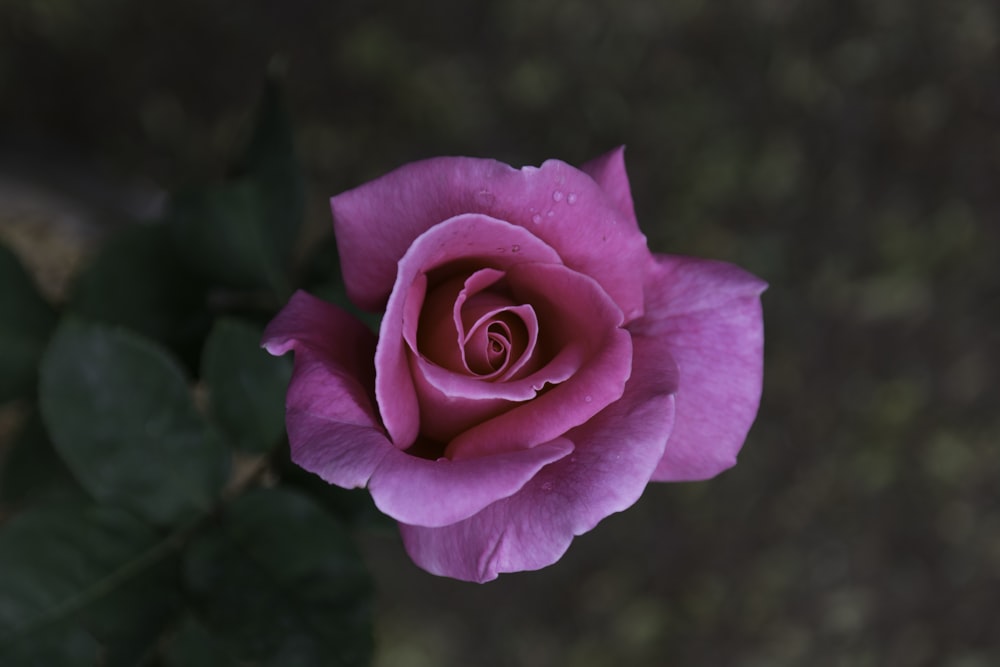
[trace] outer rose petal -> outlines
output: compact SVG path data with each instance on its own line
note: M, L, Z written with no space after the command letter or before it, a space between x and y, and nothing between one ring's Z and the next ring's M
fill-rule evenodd
M496 578L499 573L538 569L554 563L565 552L574 536L588 531L608 515L628 508L639 498L664 451L673 424L673 395L677 381L676 368L662 341L638 336L634 337L636 367L622 398L581 426L566 434L577 446L573 454L545 467L517 494L493 504L465 521L438 528L426 528L403 524L399 527L408 553L419 566L435 574L481 583Z
M633 201L624 161L624 146L621 146L582 165L580 169L592 177L618 207L628 221L638 229L638 222L635 215Z
M331 483L346 488L368 486L378 508L395 519L412 524L431 526L444 525L467 518L492 503L516 492L544 466L572 452L572 442L560 439L529 450L463 462L429 461L400 451L390 443L373 413L371 393L374 371L368 363L374 352L374 337L362 323L337 307L299 291L266 328L262 345L276 356L294 350L295 366L287 397L286 421L293 461Z
M646 281L646 316L628 326L634 332L666 341L678 365L680 386L676 398L677 415L673 435L653 477L654 481L674 481L707 479L732 466L757 412L762 388L763 326L760 297L767 284L734 265L721 262L663 255L657 255Z
M446 157L412 163L330 199L342 269L350 299L363 308L377 311L386 301L396 280L396 264L419 235L442 221L463 213L480 213L524 227L558 251L565 265L595 278L616 301L629 321L642 314L642 272L648 252L644 235L590 176L559 160L547 160L540 168L526 167L519 171L497 161L471 158Z

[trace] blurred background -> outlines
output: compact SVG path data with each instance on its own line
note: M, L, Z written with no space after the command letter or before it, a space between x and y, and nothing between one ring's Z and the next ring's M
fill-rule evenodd
M219 179L245 134L267 67L281 67L308 182L309 219L303 249L330 232L326 198L413 159L445 154L494 157L518 166L557 157L575 164L624 143L637 212L653 250L729 260L765 278L766 374L760 415L736 468L707 483L652 486L636 506L578 539L558 565L479 586L432 577L410 564L393 529L369 523L355 529L376 581L377 667L510 666L902 666L989 667L1000 663L1000 223L1000 6L987 0L673 0L362 2L193 0L149 1L0 0L0 240L14 248L55 299L109 229L160 215L169 189Z

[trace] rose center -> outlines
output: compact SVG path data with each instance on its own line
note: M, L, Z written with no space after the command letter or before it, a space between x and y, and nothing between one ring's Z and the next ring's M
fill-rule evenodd
M509 323L501 320L494 320L474 328L468 337L463 350L468 368L474 373L480 375L491 375L504 370L511 361L512 347L516 342ZM517 322L514 329L524 328ZM525 337L522 335L516 335L517 340ZM509 317L509 313L500 313L500 317L505 315Z

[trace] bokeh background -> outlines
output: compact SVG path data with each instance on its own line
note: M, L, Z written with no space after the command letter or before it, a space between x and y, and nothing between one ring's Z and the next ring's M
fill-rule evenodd
M443 154L495 157L519 166L558 157L575 164L624 143L637 211L653 250L735 261L766 279L766 376L760 415L736 468L707 483L652 486L636 506L578 539L558 565L479 586L435 578L410 564L394 531L374 521L355 528L376 581L377 667L522 666L901 666L990 667L1000 662L1000 6L988 0L671 0L363 2L193 0L0 0L0 239L14 248L55 298L108 230L160 214L167 189L218 179L244 136L267 68L281 68L309 186L309 222L303 249L329 232L326 198L412 159Z

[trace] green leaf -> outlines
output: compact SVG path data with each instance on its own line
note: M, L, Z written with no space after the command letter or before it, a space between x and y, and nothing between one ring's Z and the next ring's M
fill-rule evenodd
M238 181L209 189L188 191L176 197L173 201L169 219L175 245L193 265L211 280L223 285L239 288L254 288L269 287L284 296L289 290L284 273L283 261L274 242L274 235L267 225L263 197L257 184L249 181Z
M225 479L225 451L196 409L181 368L159 347L131 332L68 319L58 329L42 362L40 395L43 420L57 450L85 489L97 500L130 508L155 523L170 523L194 511L203 511L211 506Z
M285 396L291 374L289 359L272 357L260 348L262 329L234 319L219 319L212 330L202 355L202 378L208 385L211 413L222 428L241 449L254 452L268 452L279 442L285 431Z
M231 655L226 647L217 639L194 617L189 615L184 617L161 652L161 660L164 667L238 667L238 663Z
M0 503L24 506L43 504L70 504L90 500L54 449L37 411L33 411L21 426L14 438L9 452L0 468Z
M38 292L32 280L14 253L0 244L0 339L0 403L16 398L29 395L34 389L37 379L37 367L47 339L56 321L55 312Z
M328 483L317 475L304 469L292 462L289 448L285 443L279 452L271 458L275 461L275 470L282 483L303 493L318 503L335 516L353 527L359 527L366 531L398 532L397 522L377 509L367 489L344 489Z
M84 609L78 616L83 627L103 645L103 667L133 667L150 664L158 649L158 643L165 627L182 607L177 553L169 542L162 542L156 547L160 554L145 567Z
M237 288L270 288L283 302L290 294L287 272L304 214L304 185L294 149L291 125L275 83L269 83L261 103L254 132L246 152L237 165L234 178L218 187L191 191L180 195L173 201L169 218L175 246L194 266L219 284Z
M250 492L232 504L217 530L192 545L186 554L185 577L191 590L198 596L205 624L224 639L236 657L264 665L283 666L367 665L372 654L371 582L346 531L341 524L308 499L287 490L260 490Z
M82 627L69 621L62 621L48 626L38 631L17 637L5 643L0 643L0 664L21 667L93 667L98 664L102 650L100 643Z
M123 326L162 343L186 359L195 359L211 322L206 307L206 285L173 250L169 230L161 224L127 228L111 239L77 281L69 307L70 311L87 319Z
M86 609L127 582L135 567L157 542L155 533L133 516L117 508L79 507L25 511L11 519L0 532L0 657L6 652L20 654L39 642L34 632L62 632L76 621ZM75 644L86 644L79 632L73 631Z
M306 264L303 280L305 289L315 296L335 304L355 316L377 333L380 327L381 315L361 310L349 300L341 274L339 254L334 235L330 234L315 246Z

